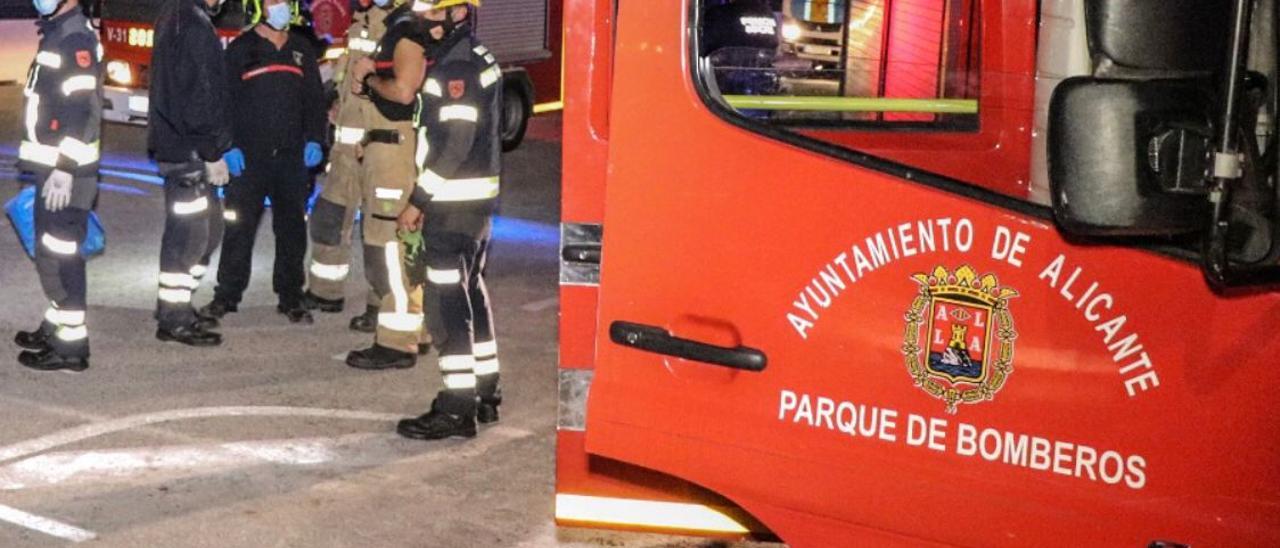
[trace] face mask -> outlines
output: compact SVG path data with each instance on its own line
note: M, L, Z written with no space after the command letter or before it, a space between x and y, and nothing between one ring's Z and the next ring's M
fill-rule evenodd
M388 5L389 5L391 0L373 0L373 4L380 8L384 8Z
M40 16L47 17L56 12L62 0L33 0L34 7Z
M287 29L292 16L291 10L289 5L285 3L271 5L267 7L267 12L266 23L271 27L277 30L283 30Z
M453 12L450 8L446 13L446 18L442 21L430 21L432 28L440 27L443 31L442 36L439 41L443 41L449 37L456 29L466 22L466 19L462 23L456 22L453 18Z
M210 17L216 16L221 10L226 0L218 0L214 5L210 7L206 2L202 0L199 4L205 11Z

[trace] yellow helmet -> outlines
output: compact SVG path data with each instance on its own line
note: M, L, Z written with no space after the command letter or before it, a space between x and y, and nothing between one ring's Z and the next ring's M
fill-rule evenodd
M479 8L482 0L414 0L413 10L419 12L431 10L442 9L455 6L464 5L471 5Z

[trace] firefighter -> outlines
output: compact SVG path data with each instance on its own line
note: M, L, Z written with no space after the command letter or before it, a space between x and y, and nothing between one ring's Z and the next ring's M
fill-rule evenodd
M422 90L418 137L423 159L411 204L399 218L404 229L425 225L426 278L439 296L441 318L447 337L439 347L443 386L426 415L400 421L396 430L404 437L426 440L476 436L476 423L497 422L501 395L499 387L499 368L492 313L483 276L501 170L501 105L502 73L492 54L473 37L471 21L479 0L417 0L427 19L436 61Z
M40 38L36 57L31 65L25 90L24 136L19 149L20 168L34 173L40 193L35 205L36 267L44 292L50 303L43 322L33 331L18 333L14 341L27 350L18 355L21 365L38 370L84 371L88 366L89 348L86 321L86 285L85 262L79 248L86 235L89 215L96 198L100 148L101 86L100 64L102 52L97 37L78 0L35 0Z
M337 63L338 71L333 78L337 86L338 99L333 146L330 152L330 167L322 192L312 212L309 228L312 252L307 293L304 302L307 307L329 313L342 312L345 302L345 283L350 270L350 241L357 210L365 195L376 195L376 160L366 165L361 163L359 149L369 127L387 127L392 125L375 107L368 97L354 94L348 81L357 62L373 53L386 31L386 20L391 0L362 0L358 5L347 34L347 54ZM366 268L365 272L369 287L366 300L366 312L352 319L350 329L372 334L377 327L377 314L382 296L374 277L380 270ZM370 246L365 256L381 257L381 250Z
M322 143L326 129L325 96L312 46L289 30L294 12L288 0L261 0L265 18L231 42L226 52L234 146L226 156L230 174L235 178L226 190L223 216L225 231L214 299L200 311L203 316L219 319L236 310L250 279L254 242L264 208L264 199L270 198L275 241L273 288L278 297L277 311L294 323L313 323L312 314L303 307L304 263L307 244L306 227L306 204L310 194L310 170L323 161Z
M195 346L218 346L223 337L210 329L216 323L200 319L192 306L192 297L205 271L203 260L217 245L222 222L219 201L211 197L210 186L225 186L229 180L228 166L223 157L231 148L227 81L222 46L210 18L220 10L223 0L172 0L161 5L155 27L156 33L150 68L150 118L148 126L149 150L165 179L166 222L161 245L157 339Z
M408 283L397 225L398 215L407 205L416 180L414 124L414 114L427 67L427 42L425 22L411 3L395 8L387 17L385 34L372 55L359 60L353 68L349 83L352 93L368 96L374 108L359 148L363 155L364 178L362 221L365 269L380 299L376 317L378 344L368 350L352 352L347 357L348 364L361 370L414 367L423 326L421 289Z

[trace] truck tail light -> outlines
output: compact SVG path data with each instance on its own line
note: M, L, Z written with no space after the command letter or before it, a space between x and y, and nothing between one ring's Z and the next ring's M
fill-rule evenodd
M124 61L114 60L107 63L107 76L110 81L116 84L124 86L128 86L133 84L133 76L130 64Z
M701 533L750 534L750 530L724 513L709 506L686 503L652 501L565 494L557 494L555 516L559 522L620 527L631 527Z

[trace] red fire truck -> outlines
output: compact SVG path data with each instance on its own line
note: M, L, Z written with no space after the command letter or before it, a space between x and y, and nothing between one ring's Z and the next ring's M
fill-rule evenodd
M477 34L504 66L504 146L510 151L523 139L531 115L561 109L561 3L557 0L490 0L477 12ZM173 0L103 0L101 18L107 84L105 91L104 120L126 123L145 123L148 111L147 72L154 37L153 22L160 3ZM337 59L344 51L346 29L350 22L350 5L340 0L314 0L304 14L319 41L330 44L322 58L322 72L327 76L329 69L324 62ZM227 1L215 22L225 43L240 33L251 21L241 0Z
M702 51L703 32L721 1L568 0L561 287L561 342L556 518L561 525L618 527L730 536L776 536L793 546L1280 546L1280 315L1280 223L1277 158L1276 4L1275 0L855 0L841 2L847 46L837 62L851 93L806 95L784 85L771 95L724 93L718 83L761 67L716 63L733 57ZM763 33L772 25L743 17L741 23Z

